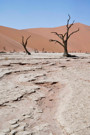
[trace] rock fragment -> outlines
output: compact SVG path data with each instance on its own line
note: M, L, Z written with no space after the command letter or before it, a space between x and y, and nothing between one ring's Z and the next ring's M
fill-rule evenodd
M23 125L21 126L16 130L19 131L25 131L25 127L27 126Z
M16 119L12 119L14 120L10 120L9 123L9 124L13 125L18 123L17 122L20 120Z
M19 124L13 124L15 125L11 125L11 129L15 129L15 128L19 127Z
M14 135L18 132L16 130L12 130L10 133L10 135Z
M8 127L7 129L5 129L4 128L3 133L9 133L11 131Z

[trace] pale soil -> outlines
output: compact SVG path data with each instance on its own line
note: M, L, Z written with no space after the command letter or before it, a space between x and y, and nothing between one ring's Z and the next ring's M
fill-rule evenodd
M58 135L90 135L90 54L76 54L79 58L62 58L62 54L56 53L40 53L34 54L34 53L30 56L26 55L23 53L7 53L3 54L0 54L0 131L0 135Z

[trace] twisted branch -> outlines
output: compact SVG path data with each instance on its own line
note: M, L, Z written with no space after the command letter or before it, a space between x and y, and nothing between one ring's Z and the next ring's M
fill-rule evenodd
M64 47L64 46L60 41L51 39L48 41L58 43L62 46Z
M72 32L69 36L68 38L70 38L70 36L79 31L79 27L77 30Z
M24 36L22 36L22 44L27 54L28 53L30 55L32 54L28 51L26 47L27 45L28 40L31 36L30 34L29 38L28 36L25 42L24 41Z

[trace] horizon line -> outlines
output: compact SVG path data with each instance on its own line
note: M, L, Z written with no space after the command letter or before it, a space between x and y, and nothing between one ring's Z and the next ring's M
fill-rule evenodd
M15 28L8 26L0 25L0 27L4 27L14 29L19 30L32 29L37 29L41 28L42 29L47 28L45 29L52 28L56 28L66 26L64 25L52 27L32 27L30 28L31 27L27 28L22 29L24 28L20 29ZM90 25L84 24L85 23L76 22L73 24L79 24L83 25L90 26ZM71 23L70 22L70 24L71 24Z

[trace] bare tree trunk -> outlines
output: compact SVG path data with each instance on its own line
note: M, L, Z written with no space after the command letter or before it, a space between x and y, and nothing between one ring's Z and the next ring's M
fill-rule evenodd
M68 52L67 47L64 47L64 52L63 56L67 56L66 57L68 56Z
M31 54L27 49L28 48L24 47L25 50L28 55L32 55Z
M69 54L68 53L67 45L67 41L64 41L64 52L63 56L68 57Z
M28 40L31 36L28 37L24 43L24 37L22 35L22 44L25 50L28 55L32 55L31 54L26 47L27 45Z

